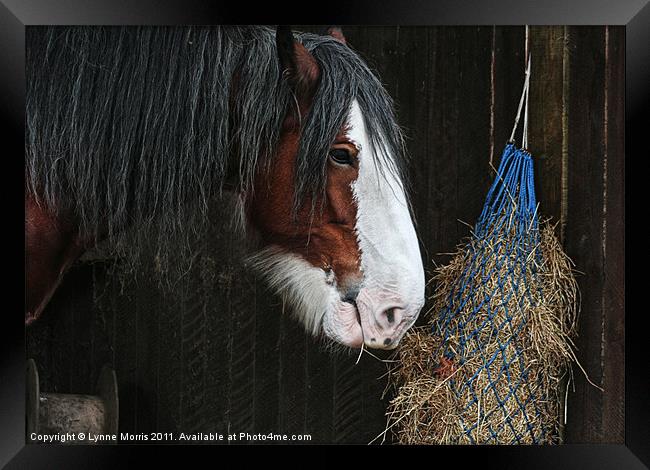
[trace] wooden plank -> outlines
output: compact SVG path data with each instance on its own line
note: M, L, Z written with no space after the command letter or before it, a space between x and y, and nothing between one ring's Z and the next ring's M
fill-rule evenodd
M111 277L112 301L114 320L114 329L113 346L115 353L114 365L118 381L120 415L119 426L120 432L137 432L137 417L138 387L136 370L137 341L135 295L139 286L134 280L128 277L121 279L120 273L116 273Z
M307 410L305 430L312 435L312 443L319 444L331 443L334 439L332 418L334 409L334 403L332 391L332 383L334 379L333 362L331 356L323 347L312 340L306 350L306 403Z
M229 255L227 264L232 273L230 294L228 298L228 310L231 321L231 326L229 347L230 377L228 420L231 431L237 433L244 432L255 433L254 408L255 386L256 388L255 375L256 320L254 282L251 273L245 271L241 263L245 255L241 238L237 233L228 232L229 241L228 245Z
M357 355L331 357L308 338L305 351L306 381L307 400L305 406L306 432L311 432L315 442L331 442L334 438L342 442L366 443L383 428L383 415L386 405L380 399L385 382L376 380L384 373L384 367L373 360L363 359L360 364L355 364ZM406 74L400 67L400 58L398 50L400 27L353 27L345 26L343 30L349 46L360 53L371 69L376 71L393 97L396 93L401 79ZM317 27L302 27L298 29L320 33L323 28ZM298 408L302 407L302 400L298 400Z
M53 329L53 317L55 317L57 312L53 312L49 308L38 321L26 328L26 359L34 359L38 368L40 386L42 390L47 391L54 390L53 377L53 368L54 345L52 329Z
M64 310L64 295L59 295L55 292L43 313L39 321L26 328L26 332L34 338L35 349L32 354L28 348L28 358L34 358L38 367L42 390L56 392L67 390L69 386L68 361L65 354L68 350L69 340L66 336L66 327L69 323L69 319ZM61 283L60 288L64 288L65 280Z
M55 322L52 332L56 347L53 348L53 387L62 393L69 393L72 389L72 379L73 371L71 359L74 357L74 343L76 339L74 335L74 312L70 300L73 295L71 287L75 281L72 275L68 278L63 280L59 289L51 299L52 307L50 312L55 312L60 316L60 320Z
M601 366L603 350L603 307L602 298L604 274L603 219L605 168L606 157L603 131L604 127L605 94L603 85L605 80L605 36L603 27L571 27L569 31L570 67L568 161L569 183L566 235L566 251L582 274L577 279L581 295L581 312L579 324L579 337L576 343L578 359L592 382L603 387L603 374ZM568 393L568 422L566 428L566 443L589 443L602 442L605 431L602 426L603 392L588 383L580 370L574 367L575 393Z
M315 443L330 443L334 441L342 443L366 443L383 428L383 414L386 406L380 399L384 384L376 379L383 374L383 366L377 364L375 360L362 359L361 364L355 364L357 355L333 355L320 347L314 340L307 338L304 361L306 372L305 432L311 433ZM402 28L394 27L366 27L344 26L343 31L349 46L360 53L371 69L377 72L391 95L395 98L401 78L407 76L407 72L400 69L400 58L398 54L399 35ZM300 27L300 29L322 34L322 27ZM298 401L300 407L303 400Z
M357 357L344 356L334 357L334 377L332 390L333 400L333 413L332 417L333 429L333 443L340 444L362 443L358 433L358 427L363 415L363 411L360 406L363 382L355 363Z
M181 297L182 301L181 306L182 317L181 322L181 374L182 379L180 393L181 418L180 427L185 432L194 432L211 431L206 425L206 416L204 412L204 403L208 398L205 392L204 379L206 371L206 357L205 314L200 265L203 253L201 245L203 240L199 240L196 252L189 256L193 257L192 265L179 286L182 291Z
M257 432L266 433L277 432L279 424L279 407L280 387L278 371L280 370L280 331L281 317L280 312L276 309L277 299L273 299L266 291L264 283L258 279L252 279L256 302L255 307L256 322L255 374L254 408L255 412L255 428Z
M205 352L206 367L205 372L205 391L207 398L204 409L206 423L214 432L228 433L230 416L229 411L231 379L230 371L232 318L230 312L230 298L232 294L232 281L235 274L229 265L230 232L224 229L227 220L227 212L233 208L230 200L226 203L216 203L211 211L215 221L212 225L206 243L206 252L203 257L201 266L202 290L206 298L204 305L205 311L205 335L206 339Z
M398 124L404 129L409 156L408 173L410 196L414 213L416 232L419 236L423 265L425 269L430 267L432 253L437 249L429 243L429 220L426 213L429 203L426 197L427 179L428 175L424 167L432 158L428 147L429 137L425 129L428 117L427 101L429 69L430 63L429 52L436 38L429 27L399 27L396 48L396 66L399 73L396 77L385 77L393 82L394 91L391 95L395 101Z
M282 315L280 327L279 345L280 355L278 409L279 409L278 432L289 434L300 434L308 432L305 425L307 420L306 379L306 342L310 340L306 335L303 327L295 320L289 317L290 313L289 306L284 307L280 301L274 309L276 315Z
M381 30L373 27L373 36L377 45L366 44L374 52L372 61L395 104L395 110L398 122L404 131L409 158L407 168L407 182L420 243L423 266L429 267L431 262L428 232L420 228L428 223L424 213L427 209L426 191L420 191L427 186L422 183L427 177L427 172L421 169L422 162L428 162L431 157L427 150L428 135L422 131L422 125L427 120L427 103L423 98L426 92L429 62L427 58L432 36L428 27L397 27ZM392 388L383 401L381 397L387 385L385 365L365 354L356 368L366 374L362 384L361 400L363 425L359 430L356 442L367 444L385 429L385 409L393 394ZM373 354L383 357L389 356L373 350ZM366 48L362 54L366 56ZM392 436L388 435L388 443ZM364 35L363 29L359 34Z
M458 77L456 83L450 83L454 91L452 105L457 107L459 113L454 115L455 139L454 146L456 150L455 159L457 167L456 196L456 218L473 225L480 214L484 204L486 195L492 182L489 164L489 157L491 140L490 115L492 31L492 27L464 27L452 28L454 37L452 55L458 57ZM456 244L469 234L469 228L465 225L456 223Z
M158 402L156 420L159 432L172 432L176 433L180 431L181 413L180 393L181 389L181 343L179 307L177 295L172 292L161 291L161 303L167 307L159 311L158 329L157 360L156 369L158 389Z
M158 386L158 376L156 372L158 359L157 355L159 336L158 319L161 309L161 294L156 281L153 277L150 266L145 265L139 274L137 288L133 288L133 313L135 317L135 328L131 330L126 330L121 333L135 345L135 423L134 427L137 432L147 433L157 430ZM118 383L121 381L118 373Z
M329 442L336 436L343 442L365 443L383 429L385 403L380 398L386 382L378 379L384 372L384 366L374 360L363 359L361 364L354 364L356 357L338 357L332 358L318 348L311 339L307 339L304 351L304 363L302 356L294 351L294 367L305 366L306 398L304 414L306 432L311 432L315 442ZM343 30L349 46L360 53L371 69L376 70L392 97L399 95L401 79L410 78L418 65L412 60L417 56L417 48L411 47L409 51L412 68L406 71L401 67L404 52L400 50L400 33L404 28L394 27L356 27L344 26ZM292 401L297 402L292 411L294 420L299 419L304 400L290 392ZM296 26L296 30L322 33L322 26ZM405 86L404 90L412 97L412 101L418 104L422 101ZM285 367L280 374L284 381L296 379L284 376L292 373ZM293 332L282 338L282 343L293 343ZM406 28L409 32L420 29L420 37L427 32L421 28ZM346 419L351 409L355 410L351 419ZM397 101L397 109L407 108ZM300 379L296 383L301 386Z
M92 374L92 351L93 331L92 327L94 314L93 301L92 267L88 265L78 265L75 270L74 287L77 292L71 299L71 305L70 312L73 317L74 330L68 334L76 339L73 344L73 355L69 365L72 371L70 393L93 393L95 386Z
M310 387L307 391L308 412L313 413L318 405L317 397L326 395L326 407L316 412L328 422L311 430L321 430L325 433L316 437L318 442L352 443L363 444L368 443L367 430L378 424L372 417L372 410L365 406L367 384L375 379L376 375L369 363L356 364L357 355L353 352L343 353L331 355L314 347L310 344L307 349L307 368ZM372 70L377 72L389 89L396 83L394 79L395 69L395 57L393 53L397 31L394 27L347 27L343 29L348 45L362 56ZM374 410L379 410L382 415L385 405L378 402ZM324 378L329 379L329 383L318 382ZM319 383L321 388L315 388Z
M460 28L441 27L434 30L430 44L427 89L427 118L425 128L428 155L421 163L427 166L421 169L427 176L425 198L419 201L425 208L420 219L424 239L428 238L433 261L437 264L445 264L450 258L442 253L451 253L469 232L468 224L473 225L483 203L489 179L490 121L491 32L489 28L464 27Z
M373 440L381 433L385 430L386 420L385 416L386 408L391 395L382 398L387 385L387 369L385 364L379 361L382 359L388 359L392 357L391 351L381 351L377 350L371 352L376 358L365 353L357 366L366 372L364 382L363 380L362 403L364 420L363 425L359 431L359 443L363 444L367 444Z
M541 221L549 220L555 227L556 236L563 237L562 228L566 223L566 203L563 199L565 192L562 187L566 184L566 162L564 148L568 133L565 126L565 62L566 30L565 26L530 26L528 37L528 50L532 60L529 100L528 148L533 156L537 200L539 205L539 216ZM564 403L568 381L564 379L557 392L560 402L560 439L564 440Z
M625 443L625 346L624 342L625 320L625 229L625 164L624 123L625 69L625 28L621 26L609 26L606 32L606 110L606 161L604 246L605 256L603 263L604 278L603 293L603 386L604 390L602 414L603 442L621 444Z
M428 61L429 74L426 93L427 113L425 132L427 136L427 147L430 158L425 158L423 172L427 175L426 190L423 194L425 201L417 201L425 205L423 226L424 236L430 240L427 245L432 247L431 255L434 263L444 264L449 258L441 253L450 253L459 241L457 231L457 191L458 169L456 163L458 159L458 96L459 92L456 88L456 81L460 71L460 60L459 51L455 48L453 30L445 27L439 27L432 31Z
M90 358L93 381L94 386L100 375L103 366L106 365L113 367L111 345L108 334L107 321L107 315L110 315L110 310L106 308L107 304L106 299L106 287L107 285L106 274L111 262L103 261L95 261L91 263L92 269L92 304L90 308L93 320L92 329L92 350Z
M565 28L561 26L530 26L529 31L529 49L531 56L531 76L529 96L529 127L528 131L529 149L534 158L536 186L536 193L540 209L540 215L543 220L551 216L553 223L561 222L562 218L563 138L563 113L564 109L563 86L563 63L565 36ZM555 234L560 235L561 224L557 224Z
M384 430L384 415L388 400L382 400L382 394L386 386L385 366L367 354L363 354L358 364L353 364L360 379L357 401L361 412L361 418L356 424L355 438L350 442L366 444ZM396 27L381 27L375 26L364 33L366 40L363 56L370 55L369 62L371 67L379 77L391 97L399 96L400 84L405 77L407 72L402 68L402 58L400 52L400 45L404 28ZM396 111L402 109L402 104L395 101ZM383 357L388 355L375 350L373 354ZM352 354L356 363L357 351Z
M493 166L497 169L501 154L510 136L523 86L525 66L525 27L516 27L494 27L493 34L492 95L491 105L492 109L491 153ZM521 144L521 131L515 135ZM491 171L490 174L493 179L495 173Z

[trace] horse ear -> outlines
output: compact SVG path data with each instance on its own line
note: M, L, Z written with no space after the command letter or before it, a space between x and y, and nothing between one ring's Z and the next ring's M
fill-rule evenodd
M282 75L287 77L289 82L300 99L311 100L316 89L320 75L320 69L317 62L310 52L300 43L296 41L289 26L277 26L276 39L277 51Z
M347 42L341 28L337 26L329 26L326 31L327 35L331 36L340 42L345 45L347 45Z

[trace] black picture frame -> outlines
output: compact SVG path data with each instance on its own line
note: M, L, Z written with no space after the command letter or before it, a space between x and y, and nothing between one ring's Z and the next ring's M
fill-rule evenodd
M147 0L136 2L100 0L71 0L54 2L41 0L2 0L0 7L0 116L5 136L3 140L4 164L11 163L11 169L5 170L6 206L17 210L8 219L9 232L16 235L16 245L6 244L7 250L18 258L14 264L6 265L5 285L12 299L21 299L19 292L24 292L24 279L15 274L24 270L24 259L13 246L21 246L24 213L18 195L19 175L20 156L24 151L24 108L25 88L24 65L24 30L26 25L47 24L218 24L222 23L383 24L435 25L440 24L579 24L626 25L626 157L643 161L648 153L642 133L650 99L650 5L647 0L581 1L554 0L543 2L528 0L418 2L414 8L403 2L363 1L344 5L328 2L321 16L295 18L297 12L315 11L298 4L279 10L275 2L251 6L189 0ZM640 311L636 317L626 315L625 445L569 445L550 447L484 447L475 449L443 447L429 448L438 465L448 459L476 459L483 465L505 468L566 468L619 469L646 468L650 463L650 380L647 375L648 365ZM17 313L18 305L7 308L1 332L0 385L0 464L13 468L113 468L131 460L135 451L132 446L99 447L25 445L25 344L24 323ZM158 458L167 454L156 451Z

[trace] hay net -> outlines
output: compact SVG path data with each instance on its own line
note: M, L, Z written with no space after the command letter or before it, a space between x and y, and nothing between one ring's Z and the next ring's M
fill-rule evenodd
M485 425L488 436L481 443L546 442L548 430L537 424L546 410L540 409L548 399L542 393L540 377L532 377L524 353L527 348L524 329L528 320L526 313L536 308L540 302L541 285L537 278L541 265L540 238L533 178L532 155L509 142L503 153L497 176L489 192L472 240L466 252L466 267L448 293L448 300L433 327L433 334L443 338L440 354L441 360L437 375L444 374L440 366L455 369L468 366L473 373L449 378L449 386L457 398L462 400L461 420L463 436L471 444L477 443L478 426Z
M435 278L437 285L428 314L428 326L413 329L402 341L399 364L391 370L391 381L400 388L389 408L388 417L400 443L471 444L546 444L559 442L561 383L570 363L574 359L572 337L575 333L577 293L570 260L566 257L549 224L540 225L534 186L533 158L526 148L527 108L524 117L523 149L514 144L514 131L502 154L498 170L470 239L459 250L448 265L437 268ZM515 125L516 129L528 87L528 70Z
M542 262L532 157L529 152L515 145L514 136L525 100L523 144L527 146L528 94L530 71L529 60L525 82L511 138L504 149L498 170L476 225L472 242L468 244L466 266L456 283L449 289L446 307L440 313L432 332L444 338L440 353L442 373L471 364L471 373L449 378L449 387L460 403L458 419L462 429L459 440L474 443L545 443L554 431L546 425L549 410L543 409L551 398L546 396L541 375L531 365L531 361L543 359L529 357L524 353L530 349L526 338L528 317L544 300L539 276Z

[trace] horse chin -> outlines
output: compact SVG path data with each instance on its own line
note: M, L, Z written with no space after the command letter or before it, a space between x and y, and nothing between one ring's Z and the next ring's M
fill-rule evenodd
M323 319L323 331L328 338L342 345L357 349L363 345L364 341L364 337L357 309L353 304L340 301L336 305L332 310L327 312Z

